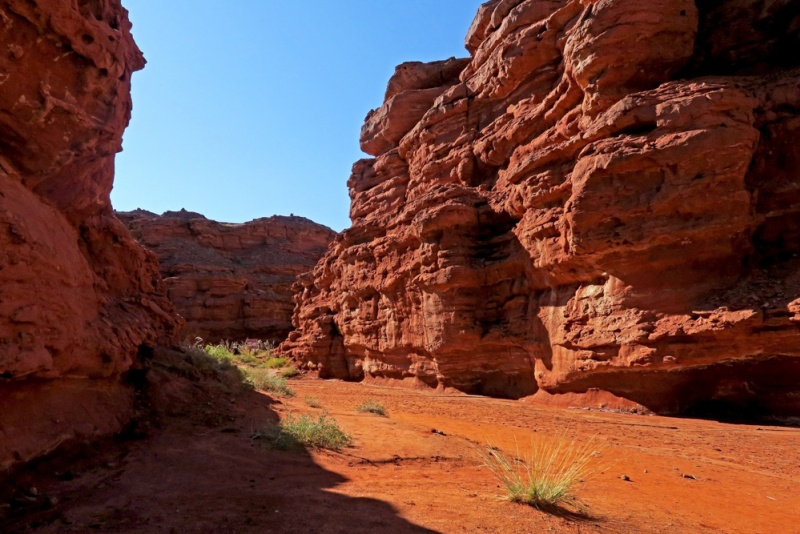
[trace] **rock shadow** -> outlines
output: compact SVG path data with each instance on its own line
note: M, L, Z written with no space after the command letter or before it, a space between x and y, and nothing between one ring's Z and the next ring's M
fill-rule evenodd
M407 532L420 533L435 532L402 519L392 505L373 498L346 496L335 490L349 479L319 466L308 450L278 451L250 438L255 430L277 423L280 401L254 391L234 392L228 382L188 378L160 368L158 354L147 373L150 402L154 403L155 414L143 419L124 439L85 446L67 458L58 456L16 473L11 482L17 490L8 494L11 513L0 514L0 531L8 533L113 532L250 533L277 532L298 533Z

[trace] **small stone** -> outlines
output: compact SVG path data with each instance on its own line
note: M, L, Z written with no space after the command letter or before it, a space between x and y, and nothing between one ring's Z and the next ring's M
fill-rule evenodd
M630 477L629 477L626 475L621 475L619 478L624 481L631 481Z

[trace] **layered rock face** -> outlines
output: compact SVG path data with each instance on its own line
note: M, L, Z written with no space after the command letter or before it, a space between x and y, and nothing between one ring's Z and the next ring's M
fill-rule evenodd
M362 132L362 149L376 157L356 162L350 181L352 228L341 234L299 290L294 331L281 348L324 376L352 379L375 376L506 397L592 393L584 399L623 399L660 413L682 413L721 405L795 415L800 413L800 144L800 55L800 7L797 2L748 0L494 0L481 6L466 40L470 59L398 66L382 108L369 114Z
M130 76L145 63L132 38L126 10L115 0L65 2L10 0L0 3L2 53L0 57L0 470L48 451L73 437L87 438L118 430L131 414L133 394L120 377L157 343L170 341L179 320L165 294L154 256L138 245L122 223L113 216L109 199L114 173L114 157L131 113Z
M298 275L312 269L337 234L328 228L301 217L276 216L254 220L243 224L218 223L191 211L168 212L160 216L141 210L118 213L139 242L157 255L170 298L186 321L186 335L193 339L196 335L207 341L258 339L282 342L292 328L291 320L294 306L292 288Z

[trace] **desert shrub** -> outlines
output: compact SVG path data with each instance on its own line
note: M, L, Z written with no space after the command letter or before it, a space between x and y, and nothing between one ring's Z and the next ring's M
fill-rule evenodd
M221 362L230 363L234 363L234 355L232 351L224 344L218 344L216 345L206 345L203 349L205 353L217 360Z
M513 458L508 456L496 448L489 446L479 452L484 464L504 486L507 498L511 501L530 505L543 510L554 509L566 505L583 511L584 505L575 494L576 488L593 472L591 464L594 457L599 454L594 438L583 444L560 436L554 437L543 437L532 440L530 449L526 454L521 454L517 445L517 455Z
M372 399L368 399L367 401L357 407L356 410L358 412L367 413L371 413L382 416L386 416L386 409L384 405Z
M270 446L280 449L289 449L306 447L330 449L338 449L352 444L352 437L343 431L335 420L326 414L320 414L316 419L307 415L296 416L290 413L278 426L269 428L254 434L254 438L267 440Z
M289 388L286 379L278 376L274 376L268 369L253 369L245 367L241 369L245 375L246 379L255 389L270 392L282 396L294 396L294 391Z

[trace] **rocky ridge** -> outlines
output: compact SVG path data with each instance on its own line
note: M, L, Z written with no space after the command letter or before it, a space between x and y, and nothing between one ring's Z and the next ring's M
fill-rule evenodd
M186 211L167 212L160 216L143 210L117 213L141 244L157 255L169 297L186 321L185 335L192 339L199 337L208 342L245 340L249 338L282 342L290 330L293 310L292 286L299 274L309 271L321 257L336 234L331 230L302 217L276 216L258 219L242 224L222 223L210 220L199 214Z
M134 394L121 378L159 343L170 343L180 322L165 294L154 256L138 245L122 223L113 216L109 198L114 174L114 158L131 114L130 75L144 66L144 58L132 39L127 12L117 0L65 2L8 0L0 3L2 53L0 57L0 303L0 470L43 454L74 438L89 439L120 430L132 415Z
M389 83L384 105L368 115L361 136L362 149L375 157L357 162L349 180L352 227L339 235L313 272L300 280L293 331L281 349L326 377L384 379L507 397L569 398L573 402L604 407L610 402L667 413L728 409L800 415L800 147L800 60L800 6L792 1L728 0L493 0L482 5L465 39L470 58L400 65Z

